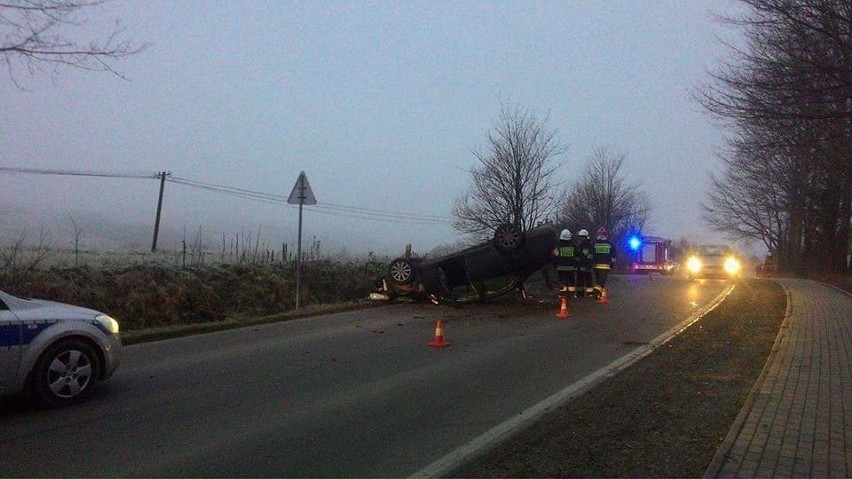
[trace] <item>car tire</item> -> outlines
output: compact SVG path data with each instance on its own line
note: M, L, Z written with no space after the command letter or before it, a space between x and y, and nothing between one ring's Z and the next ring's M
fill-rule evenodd
M75 338L71 338L58 341L49 347L39 358L32 373L32 387L36 400L44 407L60 407L76 403L90 397L93 392L100 370L100 366L98 356L92 346L85 341Z
M388 277L390 281L397 285L407 285L413 282L415 271L415 266L411 261L405 258L397 258L391 262L388 268Z
M493 244L498 253L505 255L510 255L515 253L522 245L524 241L524 235L518 226L510 223L506 223L499 226L495 229L493 240Z

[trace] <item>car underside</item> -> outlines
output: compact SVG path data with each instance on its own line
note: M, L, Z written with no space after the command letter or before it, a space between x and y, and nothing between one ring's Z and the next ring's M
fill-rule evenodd
M390 263L387 274L378 282L374 299L394 299L402 297L418 300L429 300L436 303L441 302L461 303L484 300L514 291L523 289L523 282L530 276L551 262L553 258L552 254L558 239L556 229L547 224L525 232L513 224L504 224L497 227L491 240L448 255L432 258L398 257Z

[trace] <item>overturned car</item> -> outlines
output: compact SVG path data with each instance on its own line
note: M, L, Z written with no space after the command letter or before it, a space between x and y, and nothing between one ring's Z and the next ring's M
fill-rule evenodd
M554 226L544 225L525 232L514 224L503 224L496 228L492 239L452 254L431 258L399 257L390 262L386 275L377 282L377 292L370 296L375 300L392 300L402 297L443 302L462 303L487 299L517 290L523 291L523 282L553 260L553 252L558 241L558 235Z

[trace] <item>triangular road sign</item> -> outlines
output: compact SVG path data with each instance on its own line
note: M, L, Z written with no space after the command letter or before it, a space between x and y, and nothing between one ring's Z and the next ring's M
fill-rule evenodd
M288 198L287 204L293 204L316 205L317 201L311 188L305 173L302 170Z

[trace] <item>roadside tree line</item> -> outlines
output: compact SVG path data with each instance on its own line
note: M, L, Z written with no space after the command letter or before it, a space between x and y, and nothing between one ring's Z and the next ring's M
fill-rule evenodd
M732 56L708 74L710 78L697 87L694 97L708 112L731 132L722 154L723 170L711 178L711 190L704 204L705 218L713 228L734 238L759 240L774 254L779 270L801 274L849 272L848 256L850 252L852 215L852 4L847 0L740 0L747 8L740 16L719 18L742 34L743 46L728 45Z
M705 222L731 239L757 241L765 245L780 271L800 274L849 272L852 247L852 4L846 0L740 0L746 8L743 14L717 18L741 31L744 45L730 43L731 58L721 63L694 92L694 98L730 133L721 152L722 171L711 175L708 194L703 204ZM561 179L553 163L565 150L547 123L528 110L504 105L497 126L487 136L487 149L473 151L477 163L470 171L473 187L456 199L453 210L455 229L482 240L496 223L509 222L528 229L542 222L553 222L572 229L606 227L617 242L648 224L650 209L648 198L638 183L628 183L620 172L625 156L610 149L599 148L588 158L584 172L572 185Z

